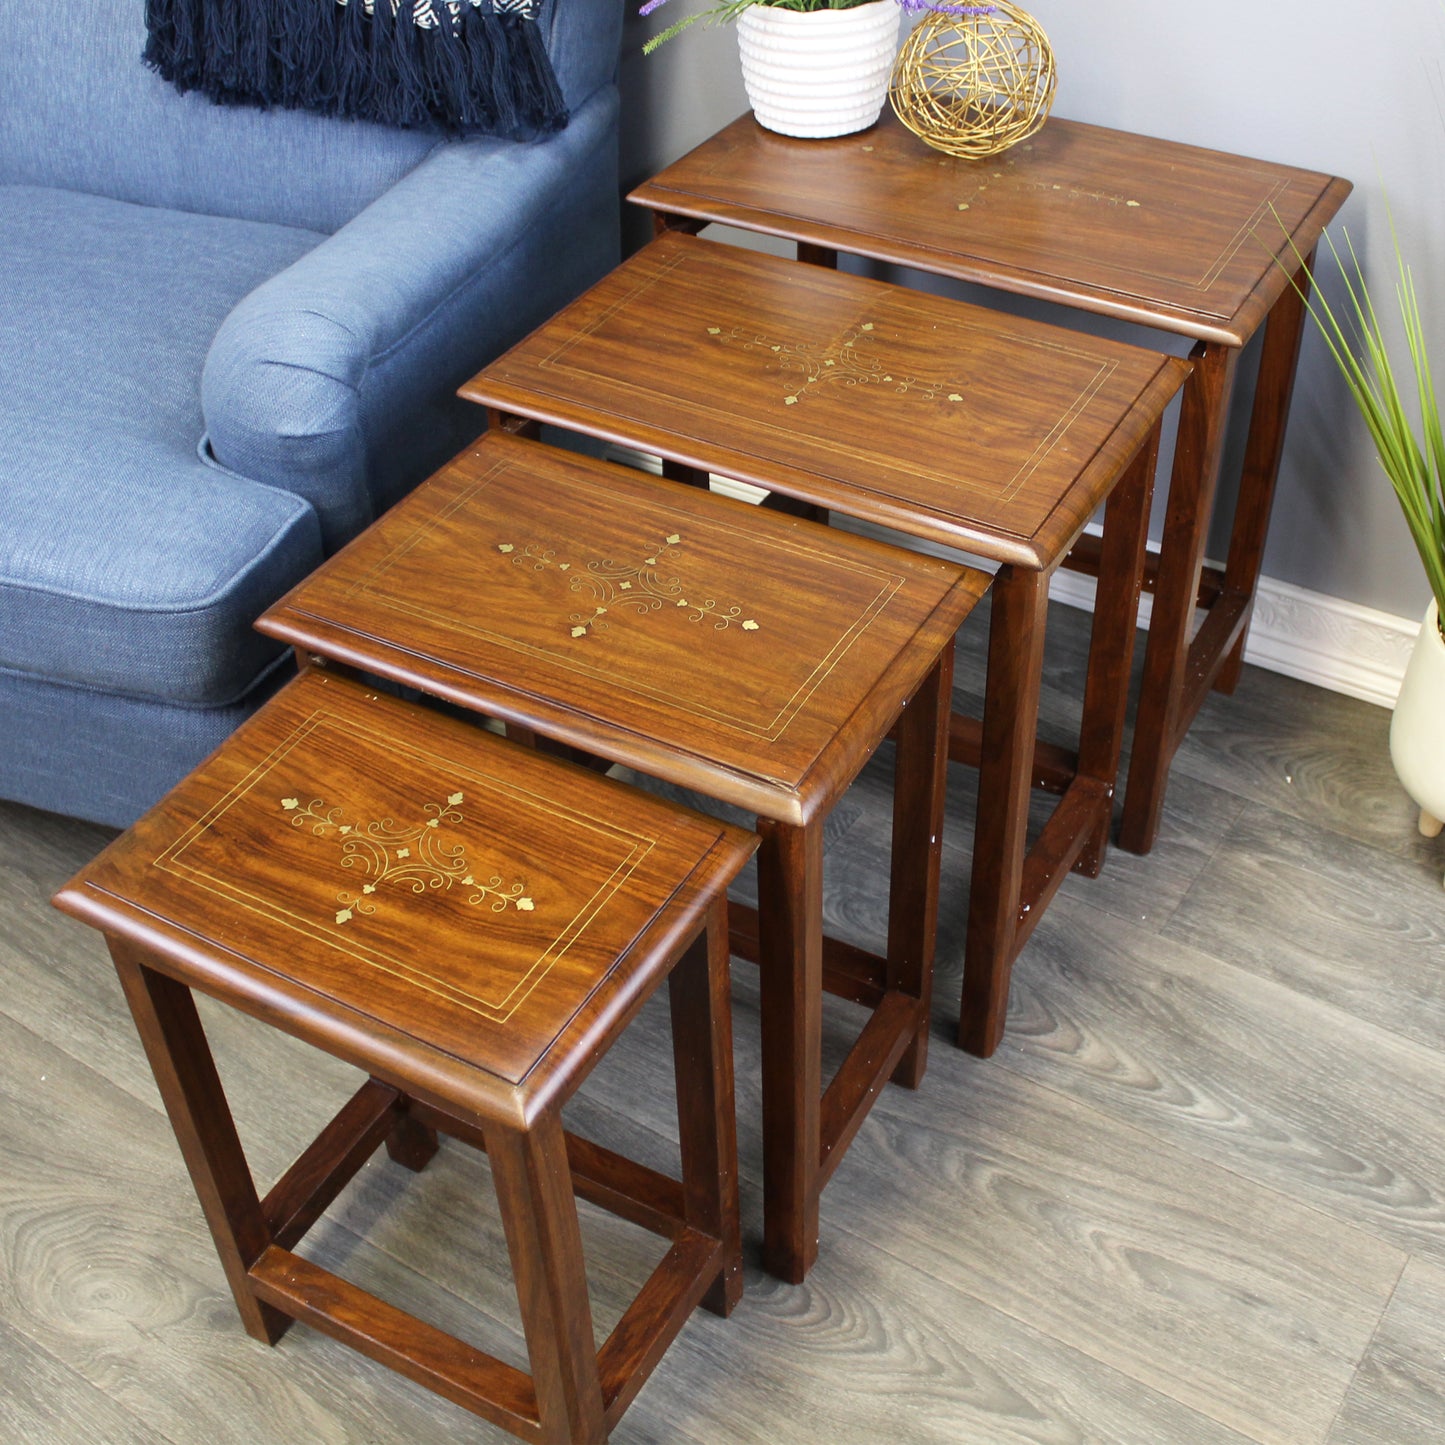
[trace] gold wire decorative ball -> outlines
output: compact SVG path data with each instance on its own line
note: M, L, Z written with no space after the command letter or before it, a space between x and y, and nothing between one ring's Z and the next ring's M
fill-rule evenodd
M1043 30L1033 17L1009 0L994 0L989 13L968 16L934 13L916 27L898 54L890 81L889 99L901 122L931 146L953 155L975 159L1004 150L1040 130L1052 107L1056 83L1053 51Z

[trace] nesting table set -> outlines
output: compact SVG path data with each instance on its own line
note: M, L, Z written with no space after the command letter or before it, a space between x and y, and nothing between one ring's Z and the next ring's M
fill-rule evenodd
M462 388L492 414L488 434L271 609L259 626L296 646L302 675L58 896L59 905L104 930L247 1330L272 1343L293 1317L327 1331L526 1439L602 1440L697 1303L728 1313L742 1288L727 982L729 949L760 964L765 1266L800 1281L817 1258L821 1193L885 1083L918 1087L926 1064L939 887L944 791L950 757L980 769L959 1039L985 1055L1002 1037L1012 964L1068 871L1099 872L1109 837L1141 586L1156 591L1122 840L1140 850L1153 840L1171 755L1209 686L1233 682L1258 569L1303 314L1289 283L1348 189L1342 181L1060 122L993 163L941 158L891 122L834 143L783 140L742 119L633 196L659 213L657 239ZM530 1375L453 1339L305 1260L296 1245L376 1149L421 1170L444 1133L489 1153L519 1295ZM264 1200L254 1188L189 993L195 987L361 1068L369 1079ZM665 1177L562 1130L559 1110L653 992L667 983L672 1019L682 1177ZM887 945L881 957L823 933L823 823L852 780L891 736L895 786ZM837 270L839 249L1061 300L1197 336L1191 363ZM1099 579L1076 749L1036 738L1049 579L1061 565L1086 565ZM665 1236L669 1252L605 1344L594 1342L573 1192ZM1199 579L1231 376L1240 347L1269 318L1231 557L1222 577ZM983 717L953 715L954 634L992 589ZM597 775L617 763L754 814L756 836ZM1147 529L1162 417L1184 391L1162 555L1147 565ZM834 1080L822 1081L822 998L828 990L868 1006L868 1020ZM542 423L662 457L663 480L541 444ZM714 220L791 237L805 265L684 234ZM962 551L997 570L986 572L825 525L833 512ZM758 909L727 903L727 888L756 848ZM764 488L758 508L708 491L710 472ZM1059 795L1038 837L1027 836L1033 788ZM446 711L381 693L376 680L450 704ZM1193 603L1210 608L1191 644Z

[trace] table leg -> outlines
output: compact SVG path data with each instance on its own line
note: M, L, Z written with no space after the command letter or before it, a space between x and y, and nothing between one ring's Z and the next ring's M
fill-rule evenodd
M144 951L127 941L107 935L110 953L247 1333L264 1343L275 1344L290 1324L290 1317L256 1297L248 1272L272 1241L190 989L149 966Z
M827 269L837 269L839 256L837 249L799 240L796 249L797 258L801 263L814 265Z
M693 467L670 458L661 458L662 475L667 479L703 490L710 490L710 474L702 469Z
M535 419L504 411L498 408L488 407L488 429L502 431L534 440L541 440L541 423Z
M1244 617L1237 639L1214 680L1215 689L1232 694L1239 678L1281 460L1305 322L1314 256L1312 252L1274 305L1266 323L1237 506L1223 583L1224 596L1240 598Z
M829 509L788 496L780 492L775 491L767 494L760 504L769 510L819 523L825 526L829 524Z
M1002 1037L1007 1007L1010 972L1016 950L1042 668L1049 574L1003 566L992 584L992 611L959 1038L962 1048L985 1057L993 1053Z
M438 1151L439 1139L435 1130L419 1122L407 1113L402 1113L385 1138L385 1147L390 1158L413 1172L420 1172Z
M922 1000L916 1036L892 1074L893 1081L917 1089L926 1069L933 967L936 940L954 654L951 639L935 666L904 710L896 732L886 988Z
M1184 389L1159 563L1119 841L1129 852L1148 853L1157 835L1169 769L1177 742L1188 680L1190 637L1211 509L1218 475L1228 405L1238 350L1214 343L1201 343L1193 352L1194 369Z
M1161 429L1156 425L1111 493L1107 502L1080 736L1078 777L1095 780L1106 803L1073 868L1089 877L1097 877L1104 859L1112 817L1112 803L1121 754L1146 549L1149 516Z
M801 1282L816 1258L819 1232L821 1069L822 931L822 821L799 827L759 818L758 895L764 1170L764 1263L769 1272L791 1283Z
M705 930L674 967L668 979L679 1121L682 1179L687 1223L723 1242L722 1273L703 1298L706 1308L726 1317L741 1299L743 1280L739 1214L728 935L725 899L710 909Z
M653 212L653 228L655 237L660 237L672 232L695 235L699 234L709 223L701 219L662 212Z
M546 1112L523 1131L498 1128L487 1133L488 1150L515 1279L541 1428L539 1439L548 1442L603 1442L606 1437L603 1402L578 1220L563 1128L557 1115Z

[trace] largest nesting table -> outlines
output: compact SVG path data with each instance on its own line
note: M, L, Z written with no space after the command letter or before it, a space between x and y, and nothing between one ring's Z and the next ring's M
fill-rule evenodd
M831 267L841 251L1135 323L1192 340L1195 369L1184 393L1161 549L1145 570L1153 606L1119 842L1133 852L1148 852L1157 836L1170 763L1211 687L1230 692L1236 684L1261 568L1299 350L1314 248L1352 188L1347 181L1324 174L1057 118L1031 139L998 156L970 161L933 151L890 115L869 131L833 140L795 140L765 131L747 114L633 192L630 199L653 210L659 228L697 229L716 221L793 240L801 258ZM1220 569L1204 559L1240 352L1263 327L1263 345L1225 565ZM1074 549L1068 565L1096 571L1099 545L1086 535ZM1194 633L1196 603L1207 615Z
M1187 362L856 277L682 235L661 236L469 382L461 394L492 407L494 426L544 422L655 454L691 474L721 473L804 505L834 510L998 563L993 588L987 688L982 721L954 716L950 754L981 763L960 1025L964 1047L991 1054L1003 1034L1011 967L1051 897L1071 869L1097 873L1106 847L1121 744L1160 419L1190 370ZM1108 502L1078 751L1035 745L1049 580L1098 508ZM1038 837L1028 844L1029 805L1034 784L1063 795Z

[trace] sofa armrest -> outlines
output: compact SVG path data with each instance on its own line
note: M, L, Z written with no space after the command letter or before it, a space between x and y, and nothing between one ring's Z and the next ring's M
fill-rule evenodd
M228 316L213 341L202 378L202 400L210 452L221 467L299 494L315 506L329 551L364 527L396 488L378 483L379 454L415 413L445 395L606 268L616 254L616 91L605 86L552 138L528 144L485 138L440 146L417 168L320 245L248 295ZM575 265L555 252L576 246L582 259Z

